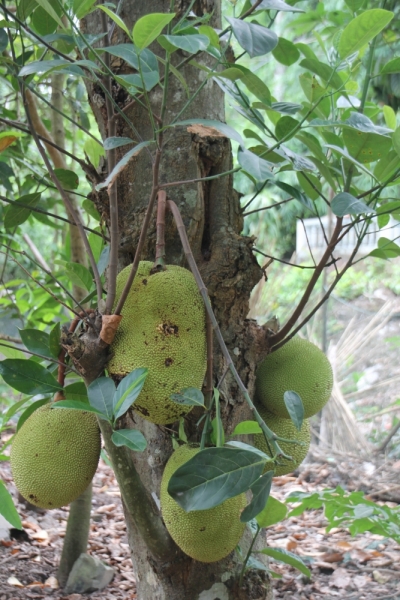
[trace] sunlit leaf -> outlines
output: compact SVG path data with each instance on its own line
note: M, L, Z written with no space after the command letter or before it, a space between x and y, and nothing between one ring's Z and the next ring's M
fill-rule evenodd
M267 503L261 512L256 516L256 520L258 524L262 528L266 528L279 522L285 520L288 510L285 504L284 504L275 498L271 496L269 496Z
M178 404L190 406L200 406L204 407L204 397L200 389L189 387L191 388L185 388L180 391L180 393L175 393L170 396L171 400L172 400Z
M378 8L365 11L361 14L353 19L345 28L341 35L338 47L338 51L341 58L344 59L363 47L382 31L394 17L393 12Z
M120 418L137 399L142 389L148 374L148 368L137 368L123 378L119 384L113 398L113 406L114 418L116 419Z
M113 399L116 389L116 387L112 379L107 377L100 377L92 382L87 389L87 393L90 405L105 415L108 420L111 420L113 416Z
M341 192L335 196L332 200L331 205L332 212L337 216L342 217L348 214L355 214L355 215L375 212L374 209L365 204L364 202L358 199L349 193L345 192Z
M284 396L284 401L286 408L293 423L299 432L300 431L303 423L304 415L304 408L302 400L300 396L294 391L285 391Z
M14 528L18 529L22 529L21 520L16 509L14 505L13 500L10 494L6 488L4 483L0 479L0 513Z
M137 430L133 429L124 429L120 430L114 431L111 437L112 442L117 446L125 446L134 451L141 452L145 450L147 446L147 442L145 438L141 432Z
M237 40L243 49L246 50L251 58L258 56L262 56L272 51L278 45L278 37L276 33L265 27L239 19L228 17L225 19L231 24L233 32Z
M139 18L134 25L132 34L134 43L141 49L143 49L150 45L161 33L165 26L171 22L175 16L175 13L166 14L162 13L151 13Z
M240 521L245 522L257 517L257 516L265 507L271 490L272 480L274 472L271 470L260 477L250 488L253 494L252 501L243 511L240 517Z

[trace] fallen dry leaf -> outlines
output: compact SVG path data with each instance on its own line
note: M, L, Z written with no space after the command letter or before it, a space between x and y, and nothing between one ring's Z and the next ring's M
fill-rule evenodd
M320 558L322 561L330 563L341 562L343 559L343 554L339 552L325 552Z
M54 576L50 576L44 583L44 585L49 587L52 589L58 589L59 587L58 581Z
M7 583L10 585L23 588L24 586L17 578L12 576L7 579Z
M294 549L298 546L297 542L293 540L289 540L287 543L286 548L289 552L290 551Z
M339 568L335 570L330 579L330 584L335 587L343 589L350 585L352 579L346 570L347 569L341 568Z
M32 538L38 541L47 541L49 538L49 536L46 530L40 530L31 535L31 539Z

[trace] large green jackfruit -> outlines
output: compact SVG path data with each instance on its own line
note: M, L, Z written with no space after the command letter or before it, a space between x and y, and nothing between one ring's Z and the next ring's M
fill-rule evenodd
M284 391L294 391L302 398L304 409L304 416L308 418L320 411L329 399L333 384L333 375L332 368L325 354L315 345L307 340L296 336L276 351L268 355L259 365L256 375L255 398L259 403L263 404L268 411L283 418L290 418L284 402Z
M23 497L31 503L42 508L56 508L67 505L81 495L90 483L97 468L101 448L100 433L96 418L93 413L67 409L52 409L50 404L46 404L35 411L25 422L12 441L10 461L12 472L16 487Z
M243 534L246 523L240 522L240 515L246 504L246 497L244 493L227 500L215 508L189 512L185 512L169 494L167 490L169 481L174 472L198 452L199 448L184 445L174 452L167 463L162 477L160 497L162 515L167 529L175 542L183 552L197 561L209 563L221 560L233 551Z
M295 440L304 444L303 445L287 442L277 442L284 453L292 457L292 462L285 459L278 459L281 464L275 465L271 462L266 463L265 471L275 469L275 476L281 476L293 472L305 458L309 450L311 437L309 421L304 419L299 432L290 419L279 417L270 413L261 405L256 405L256 408L268 427L279 437L289 440ZM256 434L254 437L254 444L256 447L272 457L272 454L267 444L263 434Z
M111 347L113 355L108 365L108 370L111 375L124 376L136 368L145 367L150 370L143 388L133 407L137 411L145 418L157 424L171 423L188 412L191 407L177 404L170 400L170 395L188 387L202 388L206 367L206 348L205 307L194 278L190 271L177 266L169 265L166 270L150 275L153 263L145 261L139 263L139 267L129 294L122 311L122 319ZM118 274L116 296L120 297L131 270L130 265Z

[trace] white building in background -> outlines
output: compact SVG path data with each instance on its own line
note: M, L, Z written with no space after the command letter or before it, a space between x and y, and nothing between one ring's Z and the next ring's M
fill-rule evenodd
M329 238L328 234L329 226L329 216L324 216L319 219L317 218L302 219L297 221L296 236L296 262L303 262L311 259L310 248L314 258L320 257L325 250L327 245L321 225L322 224L327 238ZM362 256L368 254L377 247L378 239L382 237L393 240L400 245L400 223L392 218L386 227L379 229L375 218L370 225L368 231L358 251L357 256ZM353 250L357 242L357 232L356 228L352 228L346 235L336 248L335 255L343 257L349 256ZM345 226L351 223L351 217L344 217L343 222ZM335 217L332 218L332 227L334 227L335 221Z

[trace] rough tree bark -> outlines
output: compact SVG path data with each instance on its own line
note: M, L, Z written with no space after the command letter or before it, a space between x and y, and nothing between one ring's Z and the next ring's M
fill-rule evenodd
M167 188L168 197L175 201L181 211L193 252L205 283L224 338L244 383L252 395L256 365L267 354L266 332L253 321L246 320L250 293L263 274L252 253L252 239L241 236L242 220L238 193L233 190L231 176L211 181ZM209 600L270 599L271 593L268 577L263 572L249 571L241 590L234 575L238 568L236 555L232 555L219 563L205 564L192 561L170 543L171 553L153 553L139 532L135 516L125 510L132 559L137 580L138 598L142 600ZM228 140L213 129L209 131L193 126L171 128L165 133L160 183L192 179L224 172L232 168L231 146ZM143 432L148 441L146 452L126 454L126 449L117 448L110 443L107 429L102 429L106 447L113 462L125 506L129 503L134 483L129 473L129 463L134 464L146 491L155 519L159 519L158 509L152 498L158 497L163 468L172 451L170 436L164 429L142 420L137 414L132 413L125 418L124 427L134 426ZM151 189L151 164L147 152L143 151L129 163L118 179L119 226L120 234L120 268L132 262ZM186 119L191 117L224 120L224 99L218 84L209 79L196 99L179 118ZM233 379L228 372L221 389L225 430L230 433L238 421L252 417ZM170 0L123 2L121 16L130 29L141 16L150 12L169 12ZM166 226L166 244L167 262L187 266L173 220L168 216ZM107 119L104 96L100 86L88 85L89 98L102 136L107 137ZM187 99L179 81L171 75L166 116L166 124L180 112ZM125 110L144 140L151 139L152 134L148 116L141 106L135 103ZM201 0L194 5L196 13L212 12L212 25L220 26L221 16L220 0ZM204 80L204 72L187 65L181 70L192 94ZM93 34L103 31L99 10L86 17L82 25L83 31ZM153 260L155 253L155 214L141 259ZM92 198L106 221L109 215L108 198L105 193L93 194ZM225 371L223 357L215 343L214 384ZM132 101L114 81L112 89L114 98L122 109ZM115 73L128 73L133 70L120 59L111 56L111 67ZM117 135L133 137L132 131L120 117L117 121ZM199 415L188 416L186 427L192 439L196 439L195 423ZM115 27L111 44L127 43L122 31ZM158 88L150 96L157 114L161 101L161 92ZM174 12L182 13L190 3L186 0L175 2ZM179 51L173 54L173 62L179 62L186 55ZM195 59L212 65L213 58L202 56ZM126 147L118 154L118 161L126 151Z

